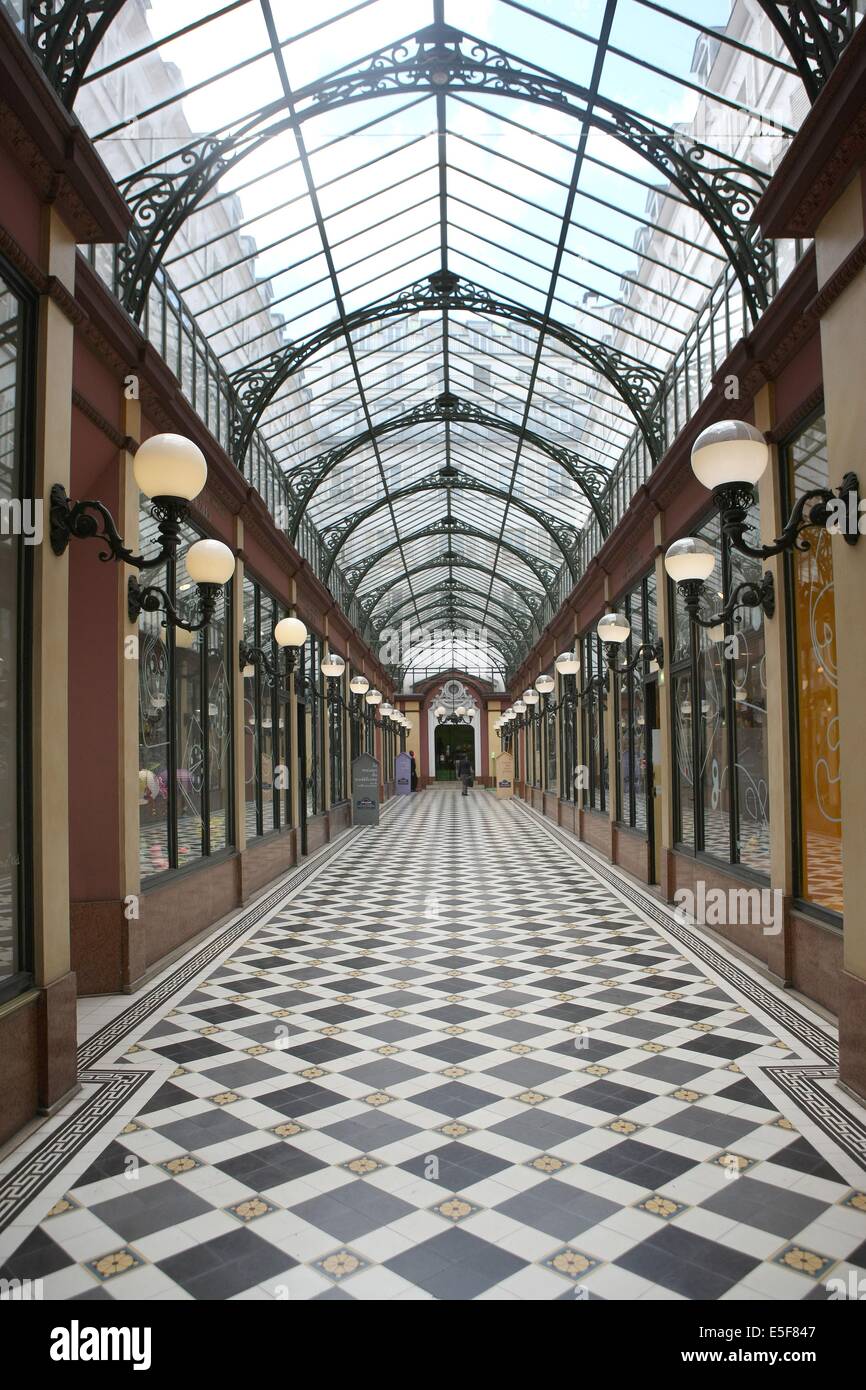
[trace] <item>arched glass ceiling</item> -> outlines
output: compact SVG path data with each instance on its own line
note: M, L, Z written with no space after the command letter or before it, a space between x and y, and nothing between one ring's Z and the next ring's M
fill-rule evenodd
M748 223L755 202L851 31L854 6L710 0L544 0L367 0L299 6L292 0L165 0L94 7L70 0L49 16L37 5L32 40L118 180L137 218L119 289L132 313L142 313L156 267L167 270L238 390L237 462L256 427L288 477L294 509L288 529L310 517L363 606L373 634L393 612L419 623L437 591L446 621L501 626L500 662L536 635L533 614L564 563L574 575L577 534L592 516L604 527L606 480L636 428L653 458L661 452L651 410L654 393L709 291L729 264L740 291L729 298L735 333L759 313L774 289L774 252Z

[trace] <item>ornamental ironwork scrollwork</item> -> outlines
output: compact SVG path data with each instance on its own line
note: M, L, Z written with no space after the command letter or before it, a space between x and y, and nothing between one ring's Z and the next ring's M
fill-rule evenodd
M789 3L777 3L773 0L758 0L761 6L777 30L794 62L810 100L814 102L852 36L855 25L855 7L850 0L793 0Z
M442 476L442 470L436 470L404 488L392 492L389 497L381 496L364 508L348 514L322 532L322 542L327 561L322 581L327 582L342 546L354 530L389 501L392 503L425 491L454 489L479 492L486 495L508 500L510 505L529 516L549 534L562 553L571 575L576 578L579 553L579 534L576 529L538 509L517 496L510 496L506 491L484 483L459 469L451 468L446 478Z
M27 40L40 62L46 77L66 107L71 109L87 68L109 27L122 9L123 0L64 0L59 4L54 0L30 0L25 6L25 23Z
M588 338L568 326L517 303L494 297L489 291L447 270L437 270L400 292L393 300L371 304L327 325L304 338L291 342L272 354L267 364L240 368L231 377L239 408L232 422L231 451L236 463L241 466L259 418L282 384L308 360L352 330L419 312L466 311L503 319L544 333L563 345L607 380L631 413L655 462L660 460L666 447L665 424L657 402L664 375L659 369L638 361L621 350Z
M610 484L610 473L599 465L589 463L576 453L553 443L531 429L525 429L451 393L443 393L432 401L427 401L378 424L329 449L287 474L286 480L291 509L287 527L291 538L295 538L304 515L316 490L336 467L363 446L393 432L409 430L419 425L438 421L475 424L522 439L552 459L574 480L589 502L604 537L609 531L609 515L606 499Z

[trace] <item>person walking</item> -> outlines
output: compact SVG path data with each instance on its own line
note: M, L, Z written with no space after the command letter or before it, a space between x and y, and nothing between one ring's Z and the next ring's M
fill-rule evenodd
M473 784L473 770L466 754L465 753L460 756L457 767L457 777L462 783L462 796L466 797L468 794L468 790Z
M411 779L410 784L412 792L416 792L418 785L418 775L414 751L410 751L409 755L411 760Z

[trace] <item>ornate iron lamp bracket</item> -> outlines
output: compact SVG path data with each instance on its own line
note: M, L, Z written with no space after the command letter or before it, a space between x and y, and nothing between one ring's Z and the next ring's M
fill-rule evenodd
M188 519L190 508L184 500L170 497L154 497L151 514L157 522L161 543L159 551L153 556L136 555L126 546L107 507L99 500L85 499L74 502L70 500L63 485L58 483L53 486L50 493L49 532L50 544L55 555L63 556L71 539L98 539L106 548L98 555L101 562L120 561L142 570L156 567L175 555L179 543L181 526Z

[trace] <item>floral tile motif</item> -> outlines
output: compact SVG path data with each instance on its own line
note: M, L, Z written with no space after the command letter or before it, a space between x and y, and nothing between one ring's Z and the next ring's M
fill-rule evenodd
M315 1261L315 1267L335 1283L341 1283L356 1274L369 1267L368 1262L355 1252L348 1248L344 1247L333 1251L319 1260Z
M100 1282L106 1282L133 1269L141 1267L147 1263L134 1249L128 1246L124 1246L90 1261L86 1261L84 1265Z
M655 1193L649 1197L641 1200L634 1204L635 1209L644 1211L651 1215L659 1217L666 1221L689 1209L685 1204L679 1203L668 1197Z
M837 1262L834 1258L823 1255L795 1244L790 1244L772 1257L772 1262L815 1280L820 1279L830 1271Z
M543 1265L575 1283L600 1266L601 1262L593 1256L568 1244L543 1261Z
M256 1220L270 1213L280 1210L276 1205L260 1195L256 1195L236 1204L228 1206L222 1209L243 1223L248 1223Z

